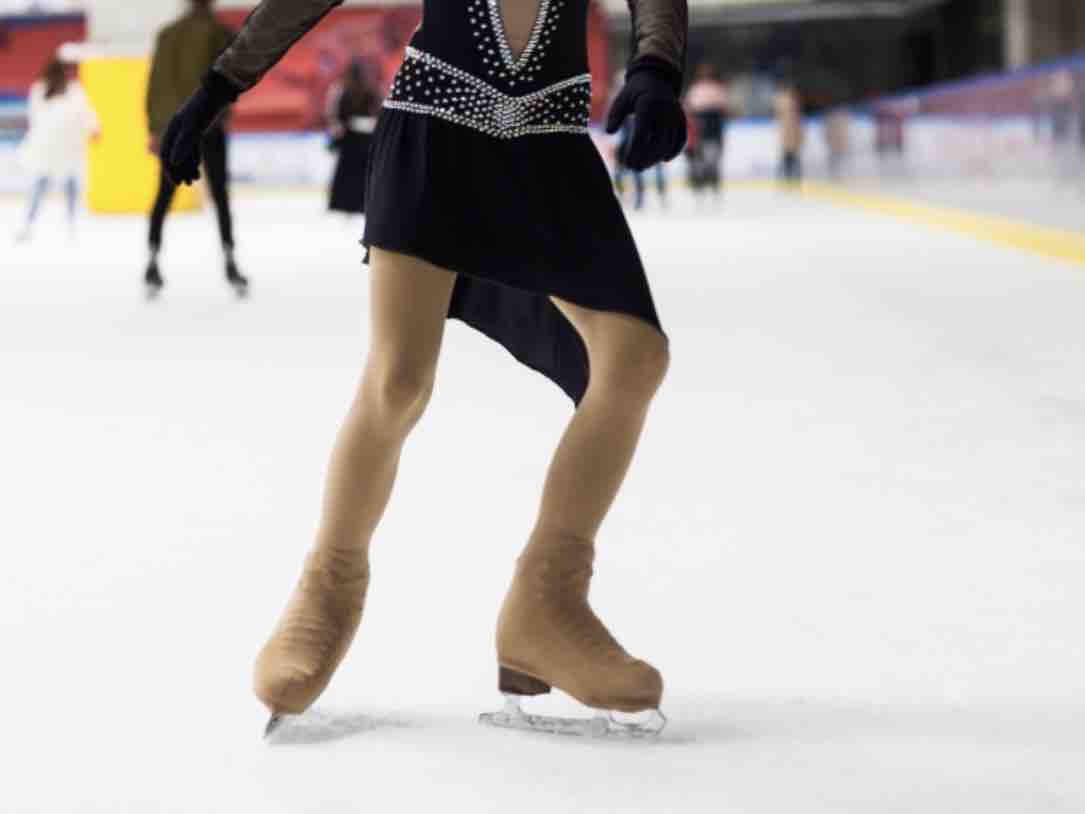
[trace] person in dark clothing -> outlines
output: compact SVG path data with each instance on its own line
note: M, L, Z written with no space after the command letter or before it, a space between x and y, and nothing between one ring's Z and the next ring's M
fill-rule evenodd
M232 41L234 33L215 18L211 10L214 0L189 0L190 8L186 14L160 32L155 45L147 96L147 111L150 134L150 151L158 154L161 136L173 115L199 86L201 78L218 56ZM234 256L234 239L227 180L227 139L225 125L227 115L223 115L207 132L202 142L204 167L208 177L208 184L216 210L225 259L226 279L240 295L246 292L249 281L239 272ZM158 264L164 224L177 187L163 170L160 175L159 190L151 213L149 235L150 258L145 275L145 283L153 296L165 285Z
M625 175L632 174L634 186L634 209L639 210L643 209L645 194L645 184L642 172L631 168L623 162L621 156L633 137L635 122L635 116L630 116L625 122L619 132L615 163L614 183L619 196L625 196ZM656 186L661 204L665 207L667 187L662 163L657 163L654 168Z
M1074 74L1074 83L1076 102L1078 146L1085 149L1085 73L1079 72Z
M645 185L642 168L632 168L627 160L629 147L633 142L635 130L635 116L630 115L625 120L618 131L615 153L613 184L620 199L625 196L625 176L632 175L634 187L634 210L640 210L644 207ZM661 162L654 166L656 185L661 205L666 207L666 180ZM621 93L625 83L625 74L620 71L615 75L609 105L613 105Z
M781 180L790 184L797 184L802 179L801 154L804 138L801 99L797 85L793 80L785 79L774 97L774 106L778 129L782 156L779 171L779 176Z
M333 147L338 153L338 161L331 189L329 209L333 211L354 214L364 214L370 146L382 100L361 62L355 61L348 68L341 83L334 86L330 91L327 112Z
M695 194L710 189L718 199L721 193L721 166L723 158L725 132L728 116L728 88L720 78L716 65L706 62L698 66L695 79L687 91L684 102L687 112L694 121L698 137L695 145L690 152L690 182Z

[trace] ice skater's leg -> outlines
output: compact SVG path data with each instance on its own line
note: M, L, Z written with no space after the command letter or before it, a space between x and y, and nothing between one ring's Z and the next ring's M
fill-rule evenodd
M234 245L233 224L228 185L228 167L227 138L223 128L215 127L206 134L203 143L203 160L207 175L208 186L215 206L221 242L228 255Z
M337 440L328 475L318 549L365 549L389 499L403 444L427 406L434 382L455 275L420 260L374 248L371 253L369 354L359 389Z
M723 155L722 141L713 141L707 142L705 147L706 153L706 185L711 187L713 194L718 198L721 193L721 167Z
M238 294L246 294L250 281L240 272L235 258L233 224L228 185L228 142L225 130L221 127L216 127L207 133L203 142L203 157L208 186L214 203L225 262L225 275L228 283L234 286Z
M627 655L591 610L587 601L595 537L627 473L653 397L663 379L669 364L668 341L648 323L629 316L601 312L555 301L583 337L588 349L591 373L588 389L560 442L547 475L538 517L528 544L518 562L516 574L502 610L498 628L498 656L506 689L532 688L531 679L560 688L590 707L633 711L659 708L663 680L654 668Z
M79 188L78 179L74 176L69 176L65 181L65 191L69 229L70 233L74 235L75 226L78 206Z
M556 300L557 305L578 330L587 345L591 372L587 391L562 438L547 475L535 536L557 535L592 541L617 495L632 460L652 400L669 366L668 339L646 321L626 315L596 311Z
M278 627L256 660L255 692L274 715L302 713L323 691L349 646L360 620L369 578L368 552L370 540L389 500L404 442L422 415L433 386L455 275L404 255L372 249L370 273L370 345L368 359L354 402L340 431L328 470L319 532L300 581Z
M160 252L165 221L176 192L176 187L163 169L160 173L159 187L149 220L149 258L144 277L144 281L149 296L154 298L164 285L164 280L160 272L158 261L158 256Z
M614 176L614 183L618 196L620 197L624 196L625 189L624 178L628 170L620 161L616 161Z
M700 155L699 148L686 148L687 167L687 176L689 186L694 195L699 197L701 172L700 171Z
M25 222L23 227L16 235L17 240L27 240L31 235L35 223L40 212L41 205L49 187L49 176L40 176L34 182L31 188Z
M46 194L47 194L50 184L50 180L48 176L40 176L34 183L32 187L26 221L29 226L34 224L40 212L40 208Z
M149 244L153 255L157 255L161 246L165 220L176 191L176 187L165 172L161 170L157 196L150 216L149 233Z

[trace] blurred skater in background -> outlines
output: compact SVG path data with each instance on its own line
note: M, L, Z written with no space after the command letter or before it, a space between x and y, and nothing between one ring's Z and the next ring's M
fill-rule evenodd
M906 125L909 115L916 112L918 103L906 100L898 101L889 100L874 105L875 133L875 151L878 158L878 170L880 177L886 180L907 176L906 149Z
M693 191L699 198L702 192L710 189L718 201L722 191L721 180L721 168L728 111L728 88L720 78L718 68L710 62L703 62L697 67L694 80L687 91L684 104L689 115L693 120L697 138L688 151L690 180Z
M1077 141L1079 160L1085 159L1085 73L1079 70L1073 76L1077 118Z
M1056 186L1061 187L1075 186L1079 169L1076 127L1078 123L1078 115L1075 109L1078 100L1075 90L1075 78L1071 71L1064 68L1055 72L1050 80L1048 91L1048 103L1050 126L1052 174Z
M332 86L329 92L326 113L332 146L338 153L338 160L331 188L329 210L349 214L364 214L370 148L378 114L382 103L382 98L363 63L355 59L348 68L341 81Z
M632 174L634 189L634 209L639 211L643 208L645 196L645 186L642 172L630 168L625 159L635 131L636 123L636 115L630 115L624 122L618 132L615 152L614 173L614 185L620 199L625 197L625 178L627 174ZM655 180L661 206L666 207L666 180L662 161L654 166ZM625 72L620 72L616 75L608 107L612 106L625 84Z
M63 184L67 202L69 239L74 239L79 189L88 138L97 138L99 131L98 119L78 81L69 79L67 66L55 58L47 64L40 79L32 85L29 96L29 131L20 151L20 160L34 177L25 223L16 234L16 242L25 242L31 239L43 199L53 181Z
M625 178L627 174L632 175L634 188L634 209L639 211L643 208L645 197L645 184L642 172L634 170L627 166L623 160L623 153L627 146L632 140L635 127L635 116L630 116L623 125L618 135L618 145L615 157L615 166L614 183L619 197L625 197ZM666 195L667 189L666 180L662 163L657 163L653 169L656 186L661 206L666 207Z
M162 134L173 115L200 85L200 79L233 38L234 33L215 18L212 12L213 0L189 0L189 12L161 31L156 40L146 103L150 133L149 149L157 155ZM227 112L208 131L203 140L203 164L212 198L216 208L225 261L226 280L240 296L247 292L248 281L239 271L235 262L233 228L227 181L227 145L226 126ZM149 250L151 255L144 277L149 295L155 296L164 285L158 263L164 224L177 187L163 171L160 175L159 190L150 218Z
M774 107L780 141L781 157L779 172L780 179L789 183L798 183L802 178L801 153L804 137L800 94L794 79L788 78L782 80L774 98Z
M850 113L846 107L837 107L826 114L824 122L824 135L828 156L828 170L831 180L839 180L842 176L850 147Z

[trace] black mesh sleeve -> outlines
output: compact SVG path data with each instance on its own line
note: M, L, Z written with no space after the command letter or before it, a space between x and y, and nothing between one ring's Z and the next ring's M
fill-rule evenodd
M343 0L263 0L251 13L237 36L215 62L214 69L242 91L252 88L276 64L295 43L333 9L342 4Z
M679 86L685 66L688 31L688 9L687 0L627 0L632 17L633 47L630 69L634 69L639 65L651 64L657 67L670 68Z

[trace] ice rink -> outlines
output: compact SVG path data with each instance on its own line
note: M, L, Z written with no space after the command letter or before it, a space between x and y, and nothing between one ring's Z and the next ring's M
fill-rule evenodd
M63 240L58 202L51 201L35 244L2 248L0 306L0 630L3 700L0 812L260 812L726 812L730 814L1023 814L1085 811L1085 270L952 233L766 189L737 189L721 213L693 213L688 201L632 216L674 357L627 485L601 536L592 603L626 647L662 668L670 726L658 743L596 742L484 729L474 719L498 705L493 635L498 606L532 522L545 468L572 406L556 387L462 324L450 322L432 407L407 445L396 493L373 546L374 582L359 639L317 709L269 745L259 737L267 716L250 691L252 661L287 599L314 531L325 463L366 354L367 278L357 241L361 227L323 216L317 194L239 195L239 260L253 282L251 299L240 303L225 287L210 214L172 219L161 266L169 286L157 303L142 299L143 219L86 219L76 244ZM21 202L0 201L0 224L14 232ZM533 709L574 711L571 701L550 697Z

